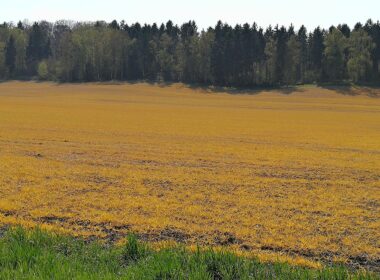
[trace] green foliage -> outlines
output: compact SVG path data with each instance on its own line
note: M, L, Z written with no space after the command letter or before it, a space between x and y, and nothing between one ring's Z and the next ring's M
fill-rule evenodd
M309 82L309 80L306 74L309 67L308 66L309 61L308 58L308 44L307 39L308 41L307 31L305 26L301 26L299 30L296 38L299 43L299 55L300 55L299 59L300 59L299 71L300 83Z
M5 56L5 44L2 42L0 42L0 80L5 79L6 77L6 73Z
M195 22L191 21L178 26L171 21L158 27L157 24L142 26L138 23L130 25L115 20L110 23L100 21L92 23L69 23L61 21L54 24L43 21L31 25L20 23L16 26L9 24L0 25L0 62L0 76L32 78L39 74L40 62L47 61L48 75L45 79L54 79L66 82L77 82L119 80L140 80L197 83L221 86L241 87L294 85L299 83L328 82L341 82L349 78L356 83L362 81L380 83L380 23L369 21L364 25L359 24L353 33L346 24L330 27L329 32L318 27L309 33L303 25L296 33L293 26L286 28L282 26L269 27L265 31L254 24L237 25L233 27L220 21L215 26L199 33ZM368 38L375 43L374 48L368 42Z
M211 83L212 79L211 66L211 58L212 46L215 39L215 37L214 33L210 32L202 32L198 45L199 67L199 82L204 83Z
M174 68L175 66L173 54L173 49L175 48L172 40L170 36L166 34L163 34L160 39L158 43L157 56L157 63L159 67L159 77L163 80L172 80L174 77L174 72L175 74Z
M347 41L342 32L335 28L333 28L331 32L326 36L325 43L325 49L324 53L325 63L325 72L329 80L335 82L344 79L345 61L345 51L347 47Z
M42 80L46 80L48 77L49 72L48 71L48 66L46 61L42 61L38 64L38 68L37 70L39 79Z
M50 56L51 48L51 43L49 34L50 24L44 21L39 23L37 22L34 23L30 30L28 44L26 50L26 58L28 63L29 69L29 73L33 76L36 72L38 64L41 60L48 58Z
M17 28L10 30L10 34L14 39L14 53L13 62L14 62L12 75L16 77L20 77L24 75L26 72L26 49L28 41L28 37L24 30Z
M16 64L16 53L15 40L13 36L11 35L8 40L5 49L5 63L8 69L9 75L12 77L14 73Z
M285 83L289 85L293 85L298 83L299 81L301 68L301 44L297 39L295 35L291 36L287 43L286 52L286 59L285 68L286 70L284 76L285 74Z
M348 71L350 78L355 82L359 82L364 80L369 76L368 74L372 68L371 52L375 49L375 45L373 41L369 35L362 28L353 32L350 37L349 42L349 50Z
M309 39L309 44L310 60L309 59L310 66L308 70L307 68L307 79L313 81L320 81L322 76L323 59L323 55L325 47L324 42L324 33L318 26L310 36Z
M104 246L97 242L87 243L82 240L48 233L40 230L26 231L20 228L9 230L0 240L0 279L137 279L191 279L195 280L212 279L340 279L380 279L374 274L361 272L353 273L342 267L332 267L319 270L314 270L277 263L273 264L262 264L254 259L246 259L227 252L217 252L210 250L202 251L198 249L194 254L180 247L165 249L158 251L151 250L144 244L138 242L135 236L130 235L124 248Z
M136 236L132 234L129 234L127 238L127 242L122 252L123 258L126 262L127 263L131 262L135 262L146 256L148 253L148 249L144 244L140 244L138 241Z
M275 40L272 38L270 38L266 45L265 51L266 59L266 80L268 84L273 85L276 83L276 70L277 50L277 46Z

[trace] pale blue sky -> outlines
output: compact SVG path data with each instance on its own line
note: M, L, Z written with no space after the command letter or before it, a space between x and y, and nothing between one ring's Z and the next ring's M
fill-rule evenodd
M186 0L141 0L137 1L125 0L109 0L105 1L91 0L1 0L0 15L0 22L7 21L15 21L27 19L32 20L45 20L54 21L62 19L86 21L103 20L110 21L114 19L120 20L124 19L128 23L139 21L141 23L165 22L171 18L177 25L194 18L201 29L210 26L214 26L218 19L233 25L246 22L251 23L255 21L261 26L280 24L288 25L292 23L297 27L304 23L308 28L319 26L326 27L340 23L347 23L352 26L359 21L364 22L369 18L380 21L380 0L285 0Z

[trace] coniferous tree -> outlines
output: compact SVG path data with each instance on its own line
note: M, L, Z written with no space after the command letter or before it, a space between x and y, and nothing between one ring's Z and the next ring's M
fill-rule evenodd
M239 24L234 27L219 21L216 26L200 33L194 21L187 22L179 27L169 20L166 24L128 24L114 20L109 23L102 21L91 23L60 21L53 24L42 22L35 23L31 26L20 22L16 25L5 23L0 25L0 76L29 77L37 76L64 81L141 80L198 83L204 83L223 86L245 87L269 85L276 86L318 82L340 82L349 79L355 82L380 82L380 23L369 20L364 26L358 22L352 32L348 25L344 24L329 28L329 33L317 27L310 35L304 26L296 31L292 25L288 28L276 26L273 30L270 26L265 32L255 24ZM372 48L367 46L368 37L374 43Z
M375 45L375 46L371 53L372 63L373 67L369 74L369 78L374 82L379 83L380 81L380 24L379 22L373 23L372 20L368 20L365 26L364 25L364 30L370 35Z
M347 38L349 38L351 33L351 31L350 27L346 24L339 24L337 27L338 30Z
M17 28L21 30L24 30L24 26L22 22L20 20L17 25Z
M112 29L119 30L120 28L120 26L116 20L113 20L109 25L110 28Z
M212 83L213 79L211 65L211 59L212 47L214 43L215 35L212 29L211 28L206 32L202 32L202 35L199 40L199 82L204 84L208 83Z
M181 32L180 34L181 38L181 42L178 46L177 50L179 65L179 70L178 68L180 80L187 82L196 82L196 78L198 69L197 65L198 61L196 51L197 53L197 39L198 35L197 31L197 27L194 21L189 21L191 22L186 23L181 26Z
M49 28L47 23L37 23L36 21L33 25L29 35L29 43L26 50L27 61L29 66L29 70L31 74L35 73L38 62L49 57L50 53L50 42L48 32L48 28Z
M15 71L16 63L16 50L15 41L13 35L10 36L5 48L5 65L7 66L9 75L11 77L13 77Z
M256 24L254 24L253 27L254 49L253 73L254 82L253 85L263 85L265 82L265 55L266 39L264 35L264 32L262 28L258 29Z
M300 55L299 76L301 82L303 83L308 81L306 73L307 72L308 58L308 54L307 31L306 26L302 25L299 30L297 36L297 41L298 39L300 50L299 48Z
M6 78L6 72L5 57L5 44L2 42L0 42L0 80L2 80Z
M318 82L321 80L322 76L322 65L323 55L325 47L324 44L324 35L322 30L319 27L314 30L314 32L310 35L309 39L310 55L310 65L309 80Z
M283 25L280 29L278 26L275 29L276 51L276 59L275 74L274 78L275 80L275 84L280 84L284 83L285 77L286 56L287 42L288 36L286 28Z
M214 83L217 85L225 85L225 80L226 74L224 62L226 54L225 33L224 35L223 24L220 20L216 26L214 31L215 35L211 53L211 67L212 75L214 79Z

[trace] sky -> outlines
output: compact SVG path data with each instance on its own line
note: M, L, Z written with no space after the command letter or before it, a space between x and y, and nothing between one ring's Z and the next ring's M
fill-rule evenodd
M95 0L1 0L0 15L0 22L24 20L36 21L43 20L54 21L63 19L67 20L86 21L104 20L108 22L114 20L124 20L129 24L137 21L141 23L165 22L170 19L178 25L189 20L195 20L200 30L215 25L219 19L231 25L247 22L251 23L255 22L262 27L278 24L288 26L292 24L297 28L303 24L309 29L319 26L326 28L341 23L346 23L353 27L357 21L366 22L370 17L375 21L380 20L380 0L252 0L132 0L109 0L105 1Z

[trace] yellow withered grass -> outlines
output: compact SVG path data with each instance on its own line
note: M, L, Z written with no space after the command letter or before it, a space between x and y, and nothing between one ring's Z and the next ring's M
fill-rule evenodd
M142 84L97 84L59 85L51 83L9 82L0 84L0 223L44 227L83 236L93 236L115 240L127 232L136 232L149 241L173 240L193 244L221 246L246 251L274 257L283 254L299 257L375 261L380 259L380 105L379 90L365 88L343 89L325 89L314 87L303 87L263 92L232 93L190 88L180 84L165 86Z

